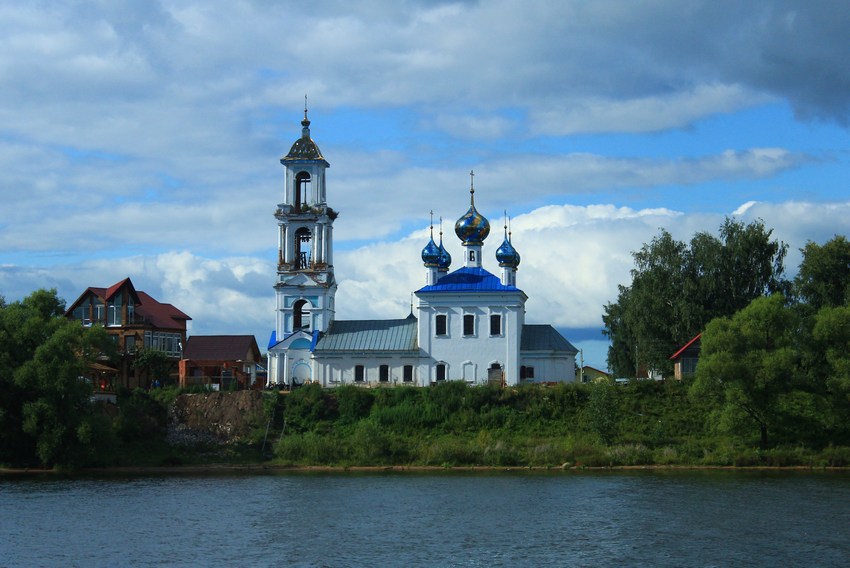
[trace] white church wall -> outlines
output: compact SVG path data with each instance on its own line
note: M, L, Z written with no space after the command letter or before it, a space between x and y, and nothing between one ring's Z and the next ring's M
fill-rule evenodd
M575 356L557 355L550 353L540 353L538 354L524 354L521 358L521 365L527 367L533 367L534 377L526 380L525 382L574 382L576 378L575 371Z
M342 354L330 356L319 355L315 359L315 378L322 386L331 387L347 385L372 386L407 385L415 386L420 385L419 378L419 368L420 358L415 356L385 352L378 354L365 355L351 354ZM412 379L409 383L404 381L404 366L411 366ZM356 381L356 366L363 366L363 381ZM387 381L381 381L381 365L388 366Z
M443 362L446 366L446 379L451 380L464 380L473 384L487 383L490 366L497 363L501 367L508 384L517 384L519 380L519 343L522 324L523 307L517 292L486 294L437 292L419 294L419 345L429 357L430 363L423 365L424 385L436 380L436 365ZM490 335L490 315L500 315L500 334ZM437 315L446 316L446 335L436 335L436 319ZM464 334L464 316L474 316L474 327L471 334Z

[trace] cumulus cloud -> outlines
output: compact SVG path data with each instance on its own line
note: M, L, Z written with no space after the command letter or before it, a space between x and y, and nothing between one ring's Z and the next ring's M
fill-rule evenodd
M341 214L335 225L341 317L401 316L409 309L409 291L420 286L418 259L431 210L444 217L448 244L455 247L450 225L469 205L469 169L476 170L476 203L497 227L505 209L513 218L514 239L523 256L519 279L530 287L529 316L579 330L599 325L600 307L628 274L632 251L664 225L678 238L717 227L724 214L764 219L793 249L846 231L846 205L839 200L846 176L845 133L850 117L849 6L786 0L625 3L617 0L544 2L319 2L182 2L115 3L92 2L4 3L0 8L0 293L13 300L38 287L56 287L71 300L88 285L109 285L130 274L139 287L188 311L203 331L267 328L276 241L274 207L282 199L283 169L277 161L298 134L304 93L308 93L314 136L330 161L329 201ZM758 123L759 113L782 113L787 106L804 125Z

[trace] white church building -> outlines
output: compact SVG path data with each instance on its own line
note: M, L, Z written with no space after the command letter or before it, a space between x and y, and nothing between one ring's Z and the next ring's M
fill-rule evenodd
M305 109L301 136L280 161L285 169L285 196L274 213L279 225L275 325L268 347L270 383L293 385L314 382L327 387L349 384L426 386L442 381L461 380L471 384L496 383L509 386L527 382L574 382L576 349L551 324L525 324L526 294L517 287L517 269L521 260L506 229L503 241L494 253L501 269L498 277L482 267L484 243L490 233L489 221L475 209L474 184L470 183L470 209L455 223L455 233L463 245L464 256L462 266L450 272L451 258L446 249L431 236L421 254L426 276L426 285L414 292L415 302L407 318L384 320L336 320L335 295L337 288L333 264L333 225L338 213L328 205L326 175L329 164L310 135L310 123Z

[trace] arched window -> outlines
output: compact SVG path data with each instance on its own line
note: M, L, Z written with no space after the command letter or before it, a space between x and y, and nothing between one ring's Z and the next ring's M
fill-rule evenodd
M446 381L446 366L443 362L436 365L436 381Z
M298 300L293 306L293 331L301 329L306 330L310 330L310 313L308 309L308 302L305 300Z
M303 205L309 204L309 195L311 184L311 177L309 173L301 171L297 174L295 180L295 184L294 207L296 211L300 211Z
M295 231L295 266L296 270L304 270L308 269L312 262L311 247L311 240L312 236L309 229L302 227Z

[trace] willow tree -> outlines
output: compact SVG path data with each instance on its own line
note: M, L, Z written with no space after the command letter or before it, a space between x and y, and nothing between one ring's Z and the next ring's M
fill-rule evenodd
M769 441L769 433L781 426L788 416L789 398L794 396L794 383L800 375L798 346L799 322L796 311L787 305L784 295L776 294L769 297L757 298L748 306L731 317L716 318L709 323L702 335L700 359L695 380L690 389L690 396L714 407L717 419L716 423L725 429L733 430L743 422L752 424L758 429L761 446L766 447Z

